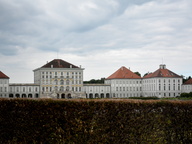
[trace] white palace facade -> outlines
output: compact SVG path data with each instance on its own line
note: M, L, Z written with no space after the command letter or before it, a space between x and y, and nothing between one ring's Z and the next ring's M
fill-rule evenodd
M79 98L117 98L140 97L173 97L180 96L181 93L188 92L186 93L192 92L192 80L188 80L187 82L183 84L183 78L175 73L166 68L166 66L162 64L154 73L150 73L143 77L141 77L134 73L129 69L123 66L116 71L107 78L105 80L104 84L83 84L83 74L84 68L79 67L60 59L54 59L41 67L33 70L34 74L34 83L30 84L26 84L20 83L15 84L9 83L9 78L7 75L0 71L0 97L3 98L56 98L60 99Z

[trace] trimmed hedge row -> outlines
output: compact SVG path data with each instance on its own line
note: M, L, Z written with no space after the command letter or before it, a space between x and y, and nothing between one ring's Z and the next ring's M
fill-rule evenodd
M104 144L120 144L124 143L129 144L145 144L154 143L158 144L183 143L192 143L192 101L157 101L127 100L39 100L17 99L2 99L0 102L0 143L36 143L47 144L51 143L74 144Z
M191 98L192 98L192 92L188 93L182 93L180 97Z

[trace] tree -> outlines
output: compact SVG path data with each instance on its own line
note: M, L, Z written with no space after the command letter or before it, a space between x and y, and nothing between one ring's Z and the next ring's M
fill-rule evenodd
M82 83L87 84L104 84L104 82L105 78L100 78L102 79L96 79L98 80L92 79L89 81L85 81Z
M141 74L138 72L133 72L136 74L141 77Z
M149 74L150 72L146 73L145 73L143 77Z

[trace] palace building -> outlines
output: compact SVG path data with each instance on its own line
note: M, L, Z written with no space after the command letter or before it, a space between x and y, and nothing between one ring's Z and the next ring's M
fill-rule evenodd
M155 72L147 74L143 78L134 73L129 69L123 66L106 78L104 84L83 84L83 74L84 68L82 68L60 59L55 59L50 62L48 62L44 65L34 70L34 83L28 84L19 83L15 84L9 83L9 77L0 71L0 97L5 98L55 98L59 99L80 98L117 98L140 97L147 97L151 96L160 97L173 97L180 96L181 93L188 92L192 92L192 79L183 84L182 82L183 78L175 73L166 68L166 66L162 64Z

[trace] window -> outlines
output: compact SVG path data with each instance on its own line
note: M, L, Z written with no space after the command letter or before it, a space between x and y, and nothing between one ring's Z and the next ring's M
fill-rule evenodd
M58 87L56 85L54 89L56 92L58 89Z
M66 83L66 85L69 85L69 80L67 80Z
M64 85L64 81L62 79L60 82L60 85Z
M60 91L64 91L64 87L62 85L60 88Z
M56 79L55 81L55 85L58 85L58 81Z
M174 83L173 90L175 90L175 85Z

